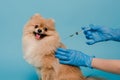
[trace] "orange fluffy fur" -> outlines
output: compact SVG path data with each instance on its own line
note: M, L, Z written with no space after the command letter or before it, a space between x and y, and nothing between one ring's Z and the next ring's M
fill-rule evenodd
M55 50L60 47L65 48L65 47L60 41L59 35L58 34L55 29L54 22L54 20L50 19L44 19L41 15L37 14L36 14L31 17L31 18L27 23L24 28L23 35L23 40L22 38L23 44L24 57L26 61L35 67L39 76L39 80L40 80L40 77L43 80L85 80L85 78L82 74L79 68L74 66L65 65L59 64L58 58L57 60L54 55L55 54ZM42 32L47 35L43 38L39 39L36 39L34 33L33 35L33 31L36 31L35 26L37 24L39 29L44 29L44 27L47 27L47 31L45 32L46 31Z

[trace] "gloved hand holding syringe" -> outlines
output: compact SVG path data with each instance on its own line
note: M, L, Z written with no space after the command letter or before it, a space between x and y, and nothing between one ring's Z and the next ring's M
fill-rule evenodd
M101 42L111 40L116 41L120 41L120 29L116 29L105 27L103 26L90 24L89 27L82 27L81 30L75 33L68 36L67 38L72 37L75 35L78 35L83 32L88 40L86 43L89 45L96 44L94 43Z

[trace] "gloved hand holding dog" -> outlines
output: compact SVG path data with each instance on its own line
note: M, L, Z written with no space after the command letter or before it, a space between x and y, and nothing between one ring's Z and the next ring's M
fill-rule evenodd
M91 67L91 62L93 57L91 57L79 51L68 49L66 49L58 48L56 52L56 55L54 55L58 58L59 58L60 63L63 64L67 64L75 66L80 66Z

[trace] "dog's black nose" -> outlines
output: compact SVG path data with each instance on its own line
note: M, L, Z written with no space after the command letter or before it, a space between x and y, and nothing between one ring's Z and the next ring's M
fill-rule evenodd
M41 33L43 31L39 29L38 28L38 33Z

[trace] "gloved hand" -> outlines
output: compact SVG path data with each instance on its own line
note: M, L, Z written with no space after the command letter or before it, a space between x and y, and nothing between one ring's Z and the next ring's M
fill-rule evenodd
M83 30L86 37L89 41L86 43L89 45L91 45L98 42L107 41L109 40L120 41L120 30L118 29L113 29L101 26L96 26L92 24L90 24L89 27L82 27L82 31Z
M93 57L91 57L79 51L68 49L58 48L56 52L55 57L59 59L59 62L62 64L66 64L76 66L83 66L92 68L91 64L92 60Z

